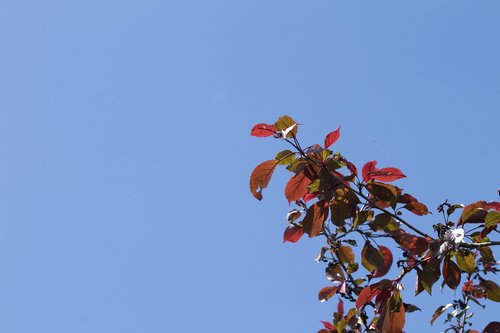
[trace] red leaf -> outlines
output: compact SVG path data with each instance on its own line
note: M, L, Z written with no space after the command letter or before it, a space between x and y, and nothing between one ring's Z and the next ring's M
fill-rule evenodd
M392 167L389 167L380 169L373 171L368 173L368 178L380 181L387 182L391 182L406 177L399 169Z
M251 192L256 199L262 200L262 189L266 188L271 178L277 164L277 160L268 160L258 165L253 171L250 177L250 188Z
M275 134L275 130L274 125L270 124L261 123L256 125L252 128L250 135L254 136L259 137L265 137L272 136Z
M321 321L325 328L328 329L332 329L333 327L333 325L331 323L323 321Z
M345 316L344 315L344 303L341 298L340 300L339 298L339 302L337 306L337 312L340 316L341 317Z
M290 224L285 230L283 238L283 242L290 242L294 243L298 241L303 235L304 233L304 229L300 226L296 226L298 225Z
M402 208L404 208L413 213L416 215L421 216L429 214L429 213L428 209L426 205L417 201L416 202L412 202L407 204Z
M349 171L357 176L358 174L357 168L356 167L353 163L349 162L347 162L347 167Z
M492 210L500 211L500 202L490 201L492 202L488 202L487 205L489 209L494 209Z
M377 162L375 159L374 161L370 161L365 164L362 169L362 173L363 181L368 181L369 179L369 174L372 172L377 170L376 164L377 166Z
M373 277L379 277L383 276L388 273L392 265L393 261L393 257L392 253L387 247L380 245L378 247L383 257L383 262L384 262L383 266L382 266L378 268L374 271Z
M303 199L306 203L307 202L317 197L319 195L317 194L312 194L308 193L304 195Z
M356 301L356 308L360 309L363 306L371 300L374 296L378 295L381 291L380 286L380 282L368 286L363 289L360 293Z
M324 147L325 149L332 145L333 144L339 139L340 135L340 126L338 129L332 132L327 135L324 141Z
M428 249L429 241L428 239L421 237L408 233L401 229L391 232L390 235L403 249L409 251L413 255L420 255Z
M318 294L318 297L319 301L324 302L331 298L332 297L336 294L338 290L338 286L332 286L328 287L325 287L320 290Z
M462 291L467 292L472 292L474 289L474 284L472 280L469 280L465 282L462 288Z
M306 174L305 168L304 170L292 177L288 182L285 189L285 195L289 202L289 203L298 200L302 198L307 194L308 194L308 190L307 186L311 183L311 180Z

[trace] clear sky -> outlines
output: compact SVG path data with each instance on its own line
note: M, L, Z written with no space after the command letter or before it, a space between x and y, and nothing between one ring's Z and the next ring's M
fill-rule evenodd
M315 298L320 288L328 285L321 266L313 261L322 243L305 238L295 245L281 244L288 205L282 191L289 175L278 171L260 203L249 193L248 180L253 167L283 148L282 142L249 137L250 126L288 114L303 125L298 131L305 145L323 141L324 135L342 125L342 139L334 146L358 165L377 158L380 166L398 166L409 178L397 183L433 208L446 199L459 203L498 199L500 157L498 153L500 113L500 2L489 0L392 1L278 0L274 1L196 0L102 0L46 1L2 0L0 10L0 332L17 333L119 332L142 333L316 332L334 310L336 299L320 304ZM445 302L450 293L441 293L436 283L434 300L423 295L412 301L424 311L408 315L406 332L414 333L427 326L434 308ZM489 301L487 313L477 314L478 330L500 309ZM429 231L437 215L414 221L421 228ZM414 278L405 281L408 294L412 294ZM443 327L439 321L429 332Z

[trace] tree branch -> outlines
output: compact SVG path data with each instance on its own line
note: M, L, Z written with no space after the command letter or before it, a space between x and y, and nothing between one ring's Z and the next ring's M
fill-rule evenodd
M472 243L461 243L457 246L459 247L462 248L471 248L469 249L475 248L479 248L487 246L491 246L500 245L500 241L490 241L490 242Z

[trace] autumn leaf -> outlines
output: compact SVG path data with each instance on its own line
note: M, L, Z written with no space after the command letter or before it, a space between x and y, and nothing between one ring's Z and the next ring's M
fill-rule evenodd
M320 302L325 302L336 294L338 290L338 286L328 286L330 287L325 287L320 290L318 294L318 298Z
M459 267L452 261L448 259L445 259L443 263L442 269L443 277L444 281L449 288L453 290L457 290L456 289L460 283L461 279L461 272Z
M277 120L274 125L275 130L281 132L283 136L283 138L296 136L297 132L297 123L290 117L286 115L284 115Z
M500 288L494 281L490 280L481 280L480 285L481 286L485 289L486 293L486 298L488 299L496 302L500 302Z
M304 230L310 237L314 237L318 235L322 230L324 221L328 218L328 210L325 206L325 201L319 201L313 205L308 209L303 221L303 226Z
M304 229L300 226L298 226L294 224L290 224L285 230L283 238L283 242L290 242L294 243L298 241L303 235L304 233Z
M256 124L251 130L251 136L261 137L265 137L272 136L275 134L275 130L274 125L262 123L260 124Z
M426 205L417 201L416 202L412 202L407 204L404 206L403 207L414 214L419 216L428 215L429 213L428 209Z
M370 173L376 171L377 169L376 164L377 166L377 162L375 159L374 161L370 161L365 164L362 169L362 173L363 181L365 181L365 182L369 180L369 177Z
M324 147L325 149L332 145L333 144L339 139L340 135L340 126L338 129L328 134L325 138L324 143Z
M263 197L261 191L266 188L271 178L277 164L277 160L268 160L258 165L253 171L250 177L250 190L254 197L260 201Z
M386 275L389 271L392 265L393 261L393 257L392 253L387 247L380 245L379 244L378 248L383 258L383 265L379 267L376 268L373 274L372 278L379 277Z
M494 321L492 322L490 322L482 331L482 333L496 333L500 332L500 322Z
M384 279L379 282L368 286L362 289L356 300L355 304L357 309L359 309L365 305L366 303L370 302L372 298L380 293L381 291L386 289L392 285L391 281L387 279Z
M488 212L485 218L485 226L488 227L495 227L500 221L500 212L495 210L493 211Z
M392 167L386 167L388 168L384 168L373 171L368 174L368 178L371 179L386 182L391 182L405 177L407 176L402 173L402 171L396 168Z
M291 178L288 182L285 188L285 195L289 202L293 202L303 198L308 192L308 185L311 184L311 175L306 173L308 173L307 168L306 168Z
M368 271L372 272L380 268L383 268L384 264L384 258L381 252L376 248L372 245L370 241L366 241L361 254L362 258L362 264Z
M401 333L405 323L405 308L403 303L399 292L395 292L393 296L387 299L385 304L382 306L379 320L377 324L380 333Z

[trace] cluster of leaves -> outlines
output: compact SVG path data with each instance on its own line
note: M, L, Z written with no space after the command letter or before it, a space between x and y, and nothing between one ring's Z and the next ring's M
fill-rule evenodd
M331 321L323 322L324 328L317 333L373 332L399 333L403 330L406 314L420 309L414 305L406 303L402 299L403 279L410 271L416 271L415 296L424 291L432 295L432 286L442 278L441 286L456 290L462 283L461 292L458 298L436 310L431 320L431 324L442 314L447 312L448 331L457 333L478 332L470 328L472 314L469 310L472 302L482 307L482 299L500 302L500 287L488 277L498 271L491 246L500 244L489 239L500 221L500 203L480 201L469 205L453 205L445 202L437 208L444 220L434 226L435 235L430 236L402 218L405 211L416 217L430 214L427 206L402 189L390 183L405 177L402 171L394 167L379 168L376 160L364 163L360 174L354 163L338 152L334 153L330 148L340 137L340 128L328 134L322 145L314 144L303 149L297 138L298 125L290 116L282 116L273 124L256 124L250 134L257 137L273 137L284 141L292 147L277 153L274 159L265 161L256 167L250 176L250 191L256 199L263 200L262 192L268 185L275 169L281 165L293 174L285 187L285 198L296 206L287 213L288 225L284 232L284 241L295 243L305 234L311 237L324 237L325 243L316 260L326 264L326 277L332 283L319 291L318 299L323 302L338 294L340 301ZM389 248L378 243L382 237L395 243L393 249L400 249L396 266L401 270L398 276L376 280L387 275L394 263L395 254ZM481 332L499 332L500 323L491 321ZM361 270L353 248L357 246L362 241L360 256ZM342 299L349 301L354 306L346 311ZM461 210L455 223L451 218Z

